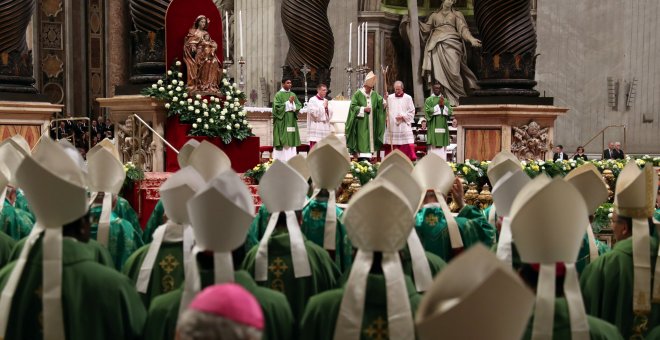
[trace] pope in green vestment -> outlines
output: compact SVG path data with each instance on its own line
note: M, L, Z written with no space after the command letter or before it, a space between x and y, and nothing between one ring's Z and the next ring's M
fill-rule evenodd
M452 249L446 220L441 208L434 204L427 204L417 212L416 216L415 229L418 234L424 249L442 258L444 261L449 262L455 255ZM464 247L467 248L479 242L483 243L487 247L491 247L496 241L496 229L488 223L479 209L470 205L465 205L464 207L455 218L459 228Z
M305 305L311 296L337 287L340 273L338 268L329 256L326 250L305 239L304 243L311 269L312 275L307 277L295 278L294 276L289 233L285 230L275 229L268 243L268 280L256 284L284 293L288 300L295 319L299 320L304 310ZM253 248L247 253L241 268L246 270L254 276L255 270L256 256L259 246Z
M181 287L184 279L183 242L167 242L163 241L161 245L155 260L146 294L139 293L145 306L148 308L153 299L162 294L172 291ZM149 245L145 245L133 253L124 264L123 273L129 277L135 285L137 282L142 264L149 250Z
M633 333L634 317L633 310L633 251L632 236L616 243L611 251L606 253L587 265L580 277L580 285L587 312L589 314L614 324L627 340ZM648 316L648 330L660 325L660 305L653 303L651 312ZM657 236L652 236L650 240L651 262L651 276L654 271L658 246Z
M285 296L278 292L258 286L246 271L239 270L235 272L235 283L240 285L251 293L257 299L261 306L264 314L264 328L262 340L288 340L294 338L294 319ZM176 326L179 314L180 303L183 292L182 287L168 293L155 297L149 308L147 320L145 325L143 340L170 340L175 338ZM202 289L214 284L214 270L210 268L200 268L201 283Z
M424 111L427 122L427 144L436 147L444 147L450 144L448 121L451 121L451 115L453 114L453 110L448 99L443 97L440 95L441 85L437 84L433 86L433 93L425 102ZM438 92L436 95L436 86L438 88Z
M2 225L2 231L11 237L15 240L19 240L29 235L34 223L34 219L30 219L29 214L14 207L5 199L0 217Z
M301 326L301 339L328 340L334 339L335 328L345 288L339 288L316 295L310 299L302 317ZM385 279L383 274L369 274L367 279L365 303L362 324L361 339L388 339L388 329L387 300ZM421 297L416 291L414 284L410 278L406 276L405 281L412 314L416 313Z
M140 339L146 316L146 312L134 287L125 276L108 267L96 263L92 249L74 239L65 236L62 247L62 286L61 290L64 326L67 339ZM41 295L42 279L42 253L41 240L39 240L31 251L19 285L13 298L11 312L9 317L6 339L42 339L44 335L41 321L42 307ZM0 286L4 288L15 264L11 263L0 270Z
M325 223L327 207L327 202L314 199L307 204L303 210L303 222L301 226L302 232L309 241L313 242L323 248L324 240ZM353 249L347 235L344 225L340 222L343 212L341 208L336 207L336 214L337 218L336 229L336 247L334 252L330 255L341 272L345 272L350 266L352 262Z
M92 253L92 257L95 262L114 269L115 268L114 263L108 249L103 246L93 239L89 239L86 243L81 244L89 248ZM23 238L16 243L12 250L10 254L10 261L18 260L19 257L27 238Z
M107 248L111 256L116 269L120 271L124 263L133 252L143 245L142 239L137 233L132 225L128 222L111 213L110 220L110 226L108 243ZM91 238L97 239L98 224L98 220L101 214L102 206L95 206L90 209L90 215L94 221L91 228Z
M372 132L374 147L374 152L378 152L383 145L386 120L386 113L383 104L383 98L374 89L367 95L364 88L355 92L352 97L348 115L345 127L345 131L347 146L350 152L360 154L371 153L369 122L370 116L372 120ZM371 108L371 112L363 111L368 104L368 97Z
M142 239L144 244L148 244L152 241L152 237L154 232L160 225L164 224L166 219L163 205L161 200L159 199L152 212L142 235Z
M113 212L119 217L127 221L132 224L137 233L142 237L142 230L141 226L139 222L138 215L127 200L120 196L116 196L117 198L115 206Z
M553 334L552 339L558 340L571 339L571 329L569 311L566 299L562 297L557 297L555 300L555 309L553 328ZM591 339L606 340L623 340L623 338L616 327L609 323L593 316L587 315L587 320ZM527 340L532 338L532 334L534 317L533 314L528 323L523 339Z
M272 108L273 122L273 147L277 150L282 150L283 147L296 147L301 144L297 120L297 113L303 107L294 93L290 91L291 85L291 80L286 80L282 83L283 88L275 95ZM294 101L292 105L289 101L293 95ZM290 108L287 110L287 105Z

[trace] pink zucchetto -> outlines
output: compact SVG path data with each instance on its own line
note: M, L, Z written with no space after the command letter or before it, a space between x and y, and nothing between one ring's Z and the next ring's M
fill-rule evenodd
M264 327L264 319L261 307L255 297L242 287L233 283L227 283L210 286L201 291L193 300L187 309L189 309L211 314L233 321L239 324L255 328L262 331Z

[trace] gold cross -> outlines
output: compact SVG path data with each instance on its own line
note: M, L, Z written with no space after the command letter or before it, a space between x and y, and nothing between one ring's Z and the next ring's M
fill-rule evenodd
M369 327L363 331L369 339L380 340L384 340L389 338L388 335L387 321L386 321L380 316L374 321L373 321Z
M310 217L314 220L318 220L322 219L323 215L323 211L322 210L314 209L310 211Z
M170 274L173 271L178 267L179 263L175 257L170 254L169 254L159 262L159 266L160 266L162 270L166 272L166 274Z
M434 226L437 224L439 219L438 218L435 214L427 214L425 218L425 223L429 225Z
M272 272L278 279L288 268L288 267L282 258L278 257L277 257L268 268L270 272Z

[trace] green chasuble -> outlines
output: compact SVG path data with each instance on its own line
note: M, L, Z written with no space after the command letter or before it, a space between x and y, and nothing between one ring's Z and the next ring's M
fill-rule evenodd
M165 223L165 214L163 205L161 200L159 199L152 212L142 235L143 244L147 244L151 242L153 234L157 228L161 225Z
M648 340L660 340L660 326L656 326L658 327L653 328L646 337L645 339Z
M553 339L558 340L571 339L570 317L566 298L560 297L555 299L555 310L553 328ZM615 326L607 322L592 316L587 315L590 334L590 339L595 340L623 340L623 338ZM534 317L533 314L528 323L523 339L527 340L532 338L533 323Z
M334 339L334 333L344 291L344 287L319 294L311 298L303 314L301 324L301 339L330 340ZM388 339L388 328L387 299L385 281L383 274L369 274L367 279L365 304L362 322L362 330L360 339L366 340L371 339ZM413 316L418 307L421 297L415 290L415 286L408 276L406 279L406 286Z
M270 213L267 209L263 203L259 208L259 209L249 228L245 244L245 249L246 253L250 251L254 246L258 245L267 227L268 221L269 223Z
M12 260L11 257L14 246L15 248L16 241L12 238L3 232L0 232L0 268L4 267L8 263Z
M33 220L29 218L29 214L14 207L5 199L0 217L2 225L2 231L15 240L19 240L29 235L34 224Z
M447 223L441 208L434 206L429 206L421 208L416 215L416 219L415 228L424 247L424 249L442 258L444 261L449 262L455 255L452 250ZM463 241L464 249L466 249L478 242L482 242L486 247L490 247L495 244L496 234L496 229L488 223L479 209L470 205L465 205L464 207L455 218Z
M93 239L91 239L86 243L82 243L84 246L89 247L93 257L94 261L98 263L109 267L114 269L115 267L111 256L107 248L106 248ZM10 261L16 261L19 257L25 242L26 242L27 238L23 238L17 242L11 252L10 257Z
M654 214L654 218L656 221L660 221L660 209L656 209L656 210Z
M372 115L373 119L373 131L374 152L378 152L383 145L386 120L386 112L383 106L383 98L373 89L370 94L372 112L364 112L364 117L359 117L360 107L367 107L367 98L363 90L357 90L352 97L348 116L345 127L345 132L348 149L352 153L370 153L369 116Z
M118 217L113 213L111 213L110 222L109 239L107 248L112 258L114 265L117 270L121 269L124 263L133 252L143 245L142 239L136 232L133 227L129 222ZM97 238L97 233L98 221L101 211L102 206L97 206L90 209L90 214L94 221L91 228L91 237L95 239Z
M134 287L126 277L112 269L96 263L91 248L70 238L64 238L62 254L62 302L64 326L67 339L140 339L146 317L146 312ZM6 339L43 339L43 330L40 318L42 311L41 291L42 287L42 249L40 239L32 249L19 284L13 299L7 330ZM4 287L14 267L14 262L0 270L0 285Z
M612 250L599 257L585 268L580 277L580 285L587 312L589 314L614 324L627 340L633 333L634 316L632 299L633 293L633 274L632 237L615 243ZM660 324L660 305L653 303L651 312L648 316L647 331ZM655 237L651 237L651 260L652 266L650 275L653 276L658 245L658 241Z
M148 307L155 297L181 287L184 279L183 242L165 242L163 241L157 255L151 274L146 294L139 293L145 306ZM149 249L149 245L145 245L132 254L125 263L122 271L129 277L134 284L136 284L140 273L140 269Z
M424 111L427 122L427 144L437 147L442 147L450 145L448 121L450 121L453 110L448 99L446 97L444 102L446 107L448 108L449 116L446 116L441 114L437 115L433 115L435 106L439 104L440 100L440 97L431 95L433 96L427 98L425 102Z
M23 193L22 190L18 189L20 190L16 190L16 198L15 202L14 207L26 213L34 223L35 219L34 215L29 206L28 202Z
M246 271L235 271L235 283L240 285L253 295L261 305L264 316L264 328L262 340L288 340L294 338L294 319L285 296L278 292L258 286ZM179 288L171 292L159 296L154 299L149 309L143 339L148 340L174 340L183 288ZM200 269L202 284L204 288L214 284L213 275L213 270Z
M589 242L587 233L585 233L576 263L576 268L579 275L584 269L591 261L590 257ZM599 256L601 256L611 250L607 244L596 239L595 241Z
M142 237L142 229L137 214L128 201L120 196L117 196L117 199L115 207L113 211L118 217L131 223L138 234Z
M325 222L327 207L327 203L315 199L310 201L308 205L303 210L303 222L301 226L302 232L308 240L313 242L323 248L324 240ZM343 213L342 209L337 206L336 211L337 220L336 227L336 234L335 251L330 254L338 268L343 272L349 267L352 262L352 247L344 226L340 221Z
M281 90L277 92L274 98L272 110L273 120L273 147L278 150L280 150L284 147L295 147L301 144L297 120L297 112L303 107L293 92ZM285 112L287 102L292 94L295 98L295 103L296 111L291 111Z
M268 249L268 280L256 284L284 293L288 300L295 319L299 320L304 310L305 305L311 296L337 287L340 274L339 270L326 251L309 240L305 240L305 246L310 264L312 276L296 279L294 275L289 236L287 232L276 229L269 240ZM253 247L247 254L241 268L247 270L254 277L257 247Z

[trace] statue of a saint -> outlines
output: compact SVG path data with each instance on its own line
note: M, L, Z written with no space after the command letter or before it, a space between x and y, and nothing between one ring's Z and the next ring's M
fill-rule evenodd
M184 61L187 67L187 86L190 93L201 94L220 94L219 82L221 78L222 68L216 53L218 46L216 42L210 38L207 28L210 21L206 16L201 15L196 18L194 26L190 29L185 39L184 46Z
M444 0L441 8L429 16L426 22L420 22L420 30L425 41L425 46L422 52L422 74L430 84L436 81L440 82L444 90L444 95L453 103L458 103L458 98L467 95L468 90L477 89L476 77L466 64L466 48L463 41L467 41L473 46L480 47L482 42L471 35L466 21L462 13L453 9L454 0Z

